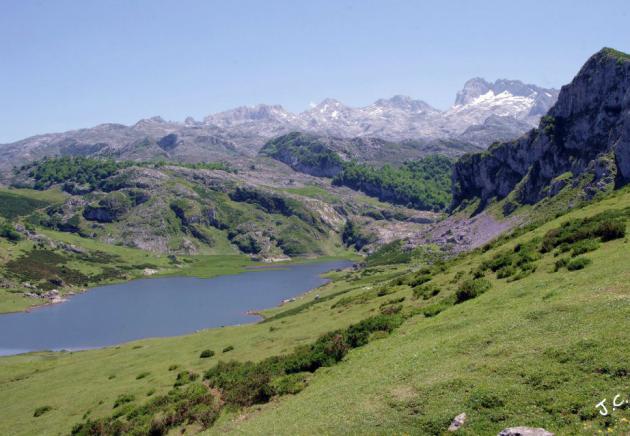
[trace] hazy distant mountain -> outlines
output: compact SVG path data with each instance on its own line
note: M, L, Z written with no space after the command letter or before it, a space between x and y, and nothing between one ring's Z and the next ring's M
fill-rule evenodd
M335 99L326 99L308 110L298 114L290 112L278 105L259 105L252 107L241 107L210 115L198 122L189 117L183 122L166 121L159 117L144 119L131 126L116 124L103 124L92 128L34 136L14 143L1 145L0 170L45 156L64 155L85 155L108 156L119 159L167 159L188 162L219 159L241 155L254 156L269 139L295 131L299 131L340 138L378 138L389 141L417 140L436 143L440 141L457 142L486 147L494 141L515 138L537 124L541 115L551 107L557 98L558 90L546 89L513 80L497 80L493 84L479 78L468 81L457 95L454 106L443 112L422 101L399 95L386 99L380 99L368 106L356 108L347 106Z

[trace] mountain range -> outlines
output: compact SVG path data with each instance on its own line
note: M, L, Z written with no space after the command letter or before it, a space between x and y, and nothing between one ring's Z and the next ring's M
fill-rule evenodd
M267 140L295 131L342 138L376 138L392 142L409 140L436 148L436 143L454 143L486 147L493 142L514 139L536 125L539 119L553 104L559 91L526 84L516 80L498 80L493 83L475 77L467 82L462 90L458 92L453 106L445 111L438 110L423 101L400 95L387 99L380 99L365 107L349 107L334 99L327 99L300 114L292 113L277 105L259 105L251 107L240 107L208 116L199 122L190 117L183 122L166 121L160 117L144 119L131 126L116 124L103 124L90 128L34 136L13 143L0 145L4 158L0 165L0 169L5 169L47 156L69 155L102 156L116 159L145 160L159 159L192 162L225 159L237 156L255 156Z

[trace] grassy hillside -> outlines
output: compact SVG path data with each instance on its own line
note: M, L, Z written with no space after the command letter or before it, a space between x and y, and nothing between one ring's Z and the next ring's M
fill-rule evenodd
M398 257L394 246L367 269L333 274L335 281L287 305L267 311L267 322L205 331L178 338L144 340L105 349L72 353L38 353L0 359L0 397L13 399L0 410L0 434L67 433L77 423L109 417L124 423L148 411L140 406L169 391L185 397L199 381L174 388L179 371L189 371L201 375L220 360L255 361L291 353L299 346L312 344L321 335L378 315L403 317L406 321L391 333L373 333L368 343L348 350L341 361L301 375L291 394L264 380L251 381L248 390L269 384L277 396L268 403L265 398L248 407L226 406L213 409L207 433L231 431L253 434L372 433L438 434L444 432L453 417L464 411L469 416L461 434L495 434L504 427L522 425L541 426L560 434L592 434L608 428L617 433L628 431L628 409L616 410L607 417L598 416L596 403L627 392L630 298L627 237L623 236L629 218L630 192L623 190L600 202L573 211L536 228L449 261L426 264L424 256L403 257L405 263L387 265L387 256ZM169 415L169 409L158 409L148 423ZM188 432L201 430L205 424L192 419ZM199 354L209 348L216 354L205 360Z

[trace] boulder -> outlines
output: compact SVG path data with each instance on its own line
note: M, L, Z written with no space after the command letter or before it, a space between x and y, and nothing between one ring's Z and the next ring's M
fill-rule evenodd
M460 429L464 424L467 416L466 413L461 413L454 418L448 429L449 432L454 432Z
M554 434L542 428L537 428L521 426L519 427L507 428L501 431L497 436L554 436Z

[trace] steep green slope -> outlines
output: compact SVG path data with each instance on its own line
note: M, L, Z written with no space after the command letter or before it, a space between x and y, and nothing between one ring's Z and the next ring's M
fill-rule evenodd
M210 433L229 429L248 434L373 433L442 434L456 414L467 412L468 420L461 434L497 434L502 428L521 425L543 427L558 434L592 434L601 429L620 434L629 430L627 409L612 412L611 399L617 394L627 397L627 350L630 340L627 334L630 293L626 238L603 243L600 248L585 255L592 263L583 269L555 271L558 259L566 255L543 254L536 262L535 271L519 280L497 279L496 273L484 273L493 286L475 299L451 306L432 318L413 317L390 337L351 352L343 363L319 372L303 392L261 408L252 408L235 422L226 421L214 427ZM431 282L444 291L459 274L478 271L481 265L536 240L540 242L549 231L580 218L630 207L630 195L626 192L611 199L572 213L488 250L466 256L452 266L444 278L433 277ZM595 405L605 397L611 416L601 417Z
M455 415L465 411L469 417L462 434L496 434L501 428L519 425L542 426L559 434L592 433L607 426L621 432L627 429L628 410L617 410L606 418L600 417L594 404L627 390L627 362L630 283L626 257L627 243L619 228L611 233L597 229L609 222L629 222L630 192L623 190L600 202L578 209L536 228L450 261L427 264L422 257L404 258L409 262L334 274L335 281L285 306L266 312L270 320L259 324L211 330L179 338L147 340L101 350L72 353L41 353L0 359L0 395L14 400L0 411L0 432L22 434L44 431L67 432L77 423L115 415L121 424L147 410L137 407L172 390L180 370L202 373L216 365L219 360L256 361L293 352L296 346L312 344L319 336L381 313L399 313L407 320L390 334L373 334L368 344L349 350L341 362L304 374L300 387L271 401L244 408L223 408L208 433L232 431L250 434L383 433L440 434ZM211 359L199 359L200 352L208 348L217 352ZM191 432L202 429L203 424L177 424ZM584 257L583 269L562 267ZM121 394L131 402L112 409ZM47 406L52 410L34 418L36 408ZM174 389L184 396L192 382ZM268 381L259 380L250 385L251 390ZM584 217L596 217L582 224L578 220ZM511 275L504 274L507 267L515 269ZM161 416L167 411L158 409L154 412Z
M452 161L446 157L435 155L415 161L406 162L397 169L388 165L379 168L353 163L346 164L343 171L336 175L332 184L349 187L364 192L381 200L418 209L439 211L447 208L451 201L451 183Z

